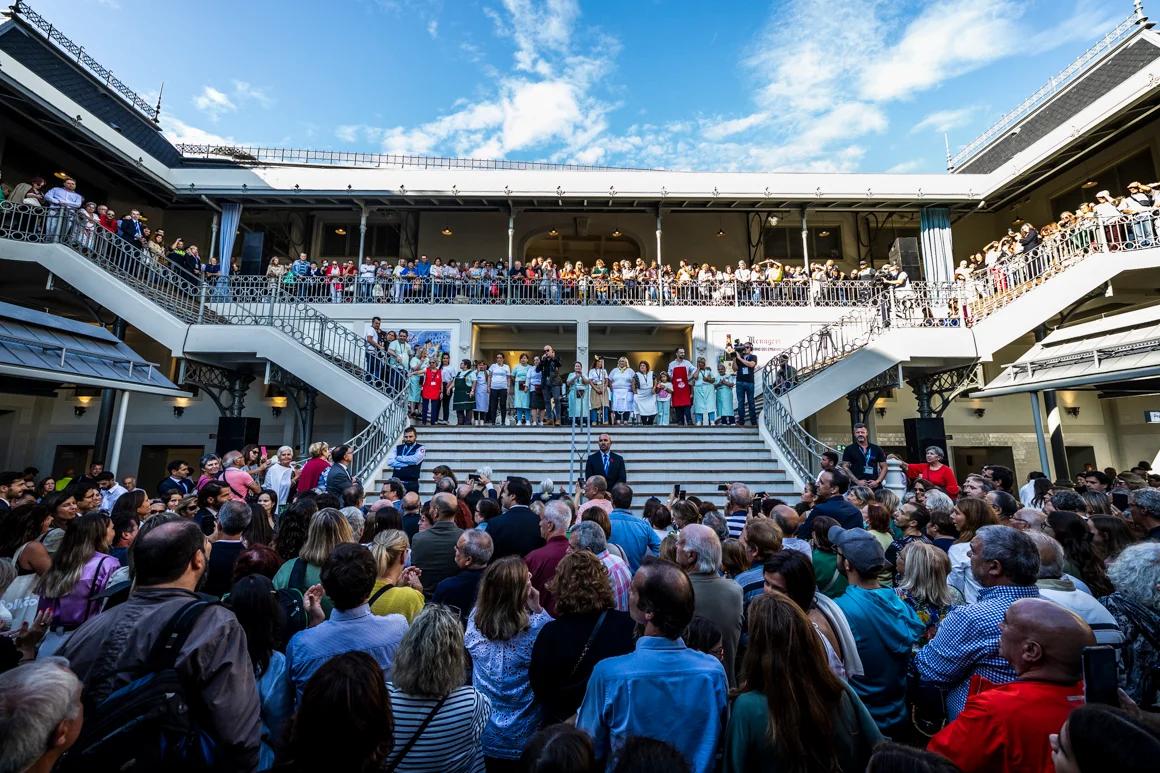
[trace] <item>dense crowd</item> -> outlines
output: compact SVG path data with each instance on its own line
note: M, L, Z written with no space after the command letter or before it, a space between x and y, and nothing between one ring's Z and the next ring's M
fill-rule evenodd
M392 378L405 393L411 417L422 425L450 424L453 411L457 425L534 426L638 424L648 426L756 426L755 377L759 364L750 342L730 342L711 367L707 357L698 355L696 364L687 359L685 348L677 349L667 367L653 372L649 362L641 360L634 369L625 356L609 371L603 356L596 355L590 368L578 360L567 370L552 346L546 344L540 354L521 353L512 364L503 353L497 353L493 361L461 359L457 367L451 364L451 356L434 341L412 344L408 330L383 330L381 319L375 316L365 328L367 378Z
M1160 483L1145 463L1131 471L1085 469L1072 484L1035 475L1019 489L1010 469L991 464L959 481L937 447L922 462L903 463L909 483L901 496L887 483L888 459L860 425L841 457L830 453L796 505L754 494L743 482L724 485L720 503L683 496L645 502L639 516L622 466L589 476L574 499L515 475L497 484L483 473L461 483L446 465L434 468L435 494L423 502L417 492L426 453L411 427L387 460L395 472L372 504L350 472L350 447L315 443L306 465L293 462L293 450L250 447L190 464L175 460L151 492L94 464L82 477L36 478L36 471L0 473L0 612L10 629L0 642L0 771L174 767L232 770L549 771L1015 770L1146 771L1160 750L1160 729L1151 714L1160 706Z

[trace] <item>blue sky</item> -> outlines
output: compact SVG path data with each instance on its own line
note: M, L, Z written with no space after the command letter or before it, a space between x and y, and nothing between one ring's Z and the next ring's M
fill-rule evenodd
M1044 83L1133 10L1131 0L680 0L231 0L30 0L31 5L151 102L164 81L164 127L177 140L658 167L750 171L942 171L945 167L944 130L957 150Z

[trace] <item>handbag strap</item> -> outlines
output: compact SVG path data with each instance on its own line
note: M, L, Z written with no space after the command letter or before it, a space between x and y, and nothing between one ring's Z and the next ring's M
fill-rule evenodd
M447 699L448 695L444 695L436 704L418 727L400 752L391 763L384 768L384 773L393 773L403 760L426 729Z
M574 677L581 664L585 659L593 643L595 638L607 616L607 608L601 612L582 650L569 675L569 678Z
M372 607L377 600L388 591L396 587L396 586L390 583L387 583L372 595L367 602L368 607Z

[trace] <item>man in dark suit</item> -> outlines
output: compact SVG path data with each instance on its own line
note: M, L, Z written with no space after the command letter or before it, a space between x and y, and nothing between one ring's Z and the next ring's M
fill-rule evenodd
M137 248L145 248L142 226L140 220L140 214L138 210L133 210L121 220L118 227L120 237L133 246Z
M344 490L354 482L348 469L353 460L353 448L347 445L338 445L331 454L332 466L326 471L326 491L336 496L341 500Z
M511 555L525 556L530 552L544 545L545 541L540 534L540 519L529 507L532 494L531 484L526 478L513 476L506 483L500 497L501 503L505 508L503 513L489 521L486 530L493 540L493 558L496 559Z
M178 491L183 496L196 492L195 484L190 478L191 470L188 464L183 460L173 460L167 465L168 477L158 483L156 490L158 496L164 498L172 491Z
M813 521L817 516L828 516L833 518L844 528L861 528L857 525L862 522L862 515L859 509L850 502L844 496L850 485L850 478L841 467L822 471L817 482L817 501L807 517L799 526L797 535L800 539L807 540L812 536Z
M623 457L611 451L612 440L608 433L601 433L598 439L598 445L599 451L593 453L588 457L585 467L585 480L596 475L602 476L607 480L609 491L618 483L627 483L626 470Z

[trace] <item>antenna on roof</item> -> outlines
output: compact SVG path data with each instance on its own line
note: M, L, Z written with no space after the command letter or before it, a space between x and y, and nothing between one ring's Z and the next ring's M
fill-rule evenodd
M949 136L948 132L944 132L944 141L946 157L947 171L953 171L953 164L951 151L949 143Z
M1152 26L1144 12L1142 2L1142 0L1134 0L1133 4L1137 24L1148 29Z
M158 95L156 106L154 112L154 121L159 123L159 118L161 110L162 101L162 97L164 89L164 82L162 82Z

